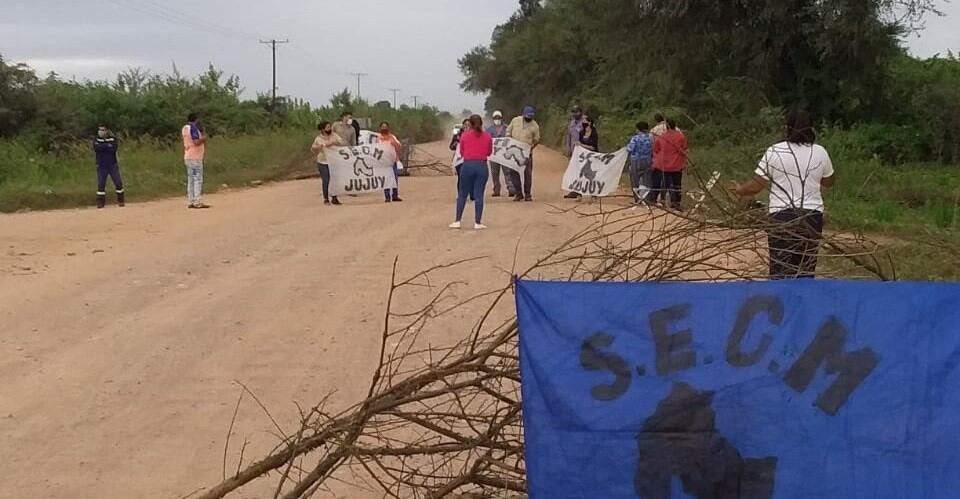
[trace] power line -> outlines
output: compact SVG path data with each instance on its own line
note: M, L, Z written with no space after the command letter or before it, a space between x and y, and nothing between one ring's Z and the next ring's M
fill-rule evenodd
M204 19L198 18L194 15L190 15L176 9L162 5L153 0L139 0L145 3L149 4L159 10L167 12L171 15L185 20L207 25L215 29L228 33L234 33L241 36L253 39L258 39L261 37L257 34L234 28L226 27Z
M398 92L402 89L396 88L387 89L393 93L393 105L394 109L397 109L397 98Z
M139 3L134 0L106 0L114 4L146 15L172 23L213 34L223 36L247 40L257 38L247 33L223 27L207 21L183 13L178 11L172 11L160 5Z
M361 100L361 79L364 77L368 76L368 73L361 73L357 72L359 73L350 73L350 75L356 77L357 79L357 100Z
M289 43L289 39L280 40L272 39L270 40L260 40L260 43L270 45L272 50L272 90L271 111L275 110L276 106L277 78L277 56L276 58L278 44L285 44Z

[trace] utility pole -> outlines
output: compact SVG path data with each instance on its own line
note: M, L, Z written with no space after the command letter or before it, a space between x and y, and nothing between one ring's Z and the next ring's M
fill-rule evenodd
M277 52L277 45L289 43L288 39L279 40L275 39L270 40L260 40L261 45L262 44L270 45L272 52L272 88L271 111L276 110L277 76L277 60L276 56Z
M350 73L351 75L356 77L357 79L357 100L360 100L361 96L361 79L364 77L368 76L368 73Z
M393 105L394 109L397 109L397 98L398 92L402 89L396 88L390 88L392 89L388 89L393 93Z
M418 99L422 96L414 95L410 97L412 99L414 104L414 108L417 109L418 107Z

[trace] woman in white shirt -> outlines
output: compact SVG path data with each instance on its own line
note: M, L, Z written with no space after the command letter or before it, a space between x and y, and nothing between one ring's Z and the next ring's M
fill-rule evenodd
M834 185L834 169L827 151L815 143L816 137L811 117L806 111L796 110L787 115L786 140L768 148L759 163L753 179L743 184L734 183L731 188L734 194L742 198L750 198L769 187L769 207L771 226L768 231L770 279L813 278L815 274L819 244L822 237L824 203L822 190Z

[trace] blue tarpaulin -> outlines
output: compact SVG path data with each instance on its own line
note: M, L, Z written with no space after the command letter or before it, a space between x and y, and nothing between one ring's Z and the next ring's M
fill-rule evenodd
M960 498L960 285L805 280L749 283L572 283L519 281L516 286L529 496L533 499L730 498Z

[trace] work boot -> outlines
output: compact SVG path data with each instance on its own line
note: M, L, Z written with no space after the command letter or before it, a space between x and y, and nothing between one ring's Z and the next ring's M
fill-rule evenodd
M332 204L335 205L341 205L341 203L338 198L337 196L333 196L332 199Z
M120 207L124 207L125 205L125 194L122 190L116 192L117 202L118 206Z
M98 209L101 209L105 207L105 203L106 199L105 193L97 193L96 198L96 204Z

